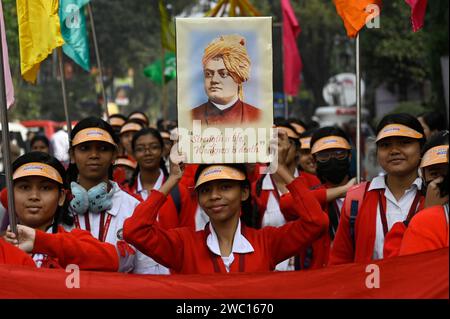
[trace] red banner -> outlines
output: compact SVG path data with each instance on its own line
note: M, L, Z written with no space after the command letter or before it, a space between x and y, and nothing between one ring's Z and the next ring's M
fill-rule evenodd
M377 262L372 265L354 264L336 266L312 271L240 274L148 276L98 272L80 272L80 288L67 289L66 282L73 282L74 273L67 273L62 270L43 269L33 270L29 268L7 265L0 265L0 298L90 298L126 299L131 298L148 299L282 299L369 298L449 298L449 250L448 248L422 254L398 257Z

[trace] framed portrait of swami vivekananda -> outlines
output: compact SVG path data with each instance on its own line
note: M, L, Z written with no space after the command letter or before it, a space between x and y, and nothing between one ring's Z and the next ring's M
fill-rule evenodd
M187 155L187 163L252 163L269 161L269 140L272 135L273 115L272 66L272 17L231 17L229 18L176 18L177 67L177 102L179 138L178 150Z

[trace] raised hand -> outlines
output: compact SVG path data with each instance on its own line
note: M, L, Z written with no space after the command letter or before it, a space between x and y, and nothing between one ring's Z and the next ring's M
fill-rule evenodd
M449 196L448 195L443 197L441 197L440 190L438 184L443 182L444 178L440 176L429 183L427 189L425 200L425 208L426 208L438 205L443 205L448 202L449 198Z
M27 253L31 253L34 247L35 240L36 234L36 230L32 228L22 225L17 225L17 229L19 238L17 240L16 234L10 231L10 227L9 226L4 239L8 242L16 246L23 251Z

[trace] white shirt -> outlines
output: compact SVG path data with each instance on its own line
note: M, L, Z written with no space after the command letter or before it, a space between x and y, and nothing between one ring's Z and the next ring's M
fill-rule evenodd
M337 207L338 205L339 213L343 210L342 209L345 197L343 198L338 198L335 200Z
M287 223L285 218L281 211L278 200L275 196L272 191L278 191L280 196L283 194L276 189L272 181L270 174L267 174L263 180L262 186L262 190L269 190L271 191L269 195L266 210L264 213L262 223L262 227L271 226L278 227L283 225ZM291 271L295 270L294 262L294 256L278 264L275 268L275 270L280 271ZM294 173L294 176L296 179L299 175L297 168Z
M233 101L225 105L217 104L211 101L212 104L222 111L226 109L231 107L232 106L238 101L238 97L235 97L235 99L233 99Z
M385 176L378 176L373 179L368 190L385 189L384 195L386 199L386 213L388 228L389 231L393 225L398 222L402 222L407 219L408 214L417 192L422 186L422 179L418 177L413 183L410 188L406 190L403 196L397 201L391 191L387 186L385 182ZM373 260L383 259L384 234L380 211L380 204L377 204L376 236L373 254Z
M197 203L197 207L195 215L195 223L196 231L199 231L204 229L206 225L209 221L209 217L203 209Z
M239 221L234 237L233 242L232 250L231 254L227 257L222 257L225 267L228 273L230 271L230 267L234 260L234 253L241 253L241 254L254 252L254 249L248 240L242 235L241 230L241 222ZM216 255L221 256L219 241L216 233L214 229L210 223L209 225L210 233L207 238L206 243L210 251Z
M118 240L122 240L123 232L123 225L125 220L132 215L136 206L140 203L137 199L120 189L117 183L111 181L113 195L112 200L112 208L106 213L112 216L105 241L114 245L116 245ZM169 274L169 270L165 267L157 263L151 258L143 254L134 248L136 250L136 254L123 257L119 255L119 272L132 272L138 274ZM96 214L88 212L89 216L90 229L91 235L98 239L99 234L100 218L101 214ZM84 215L78 215L78 217L80 228L86 230L85 218ZM74 226L70 227L64 227L69 231L74 228Z
M48 257L48 256L44 254L40 254L36 253L38 254L33 254L32 257L33 261L34 261L37 268L41 268L44 260ZM46 233L48 234L52 234L53 227L52 227L53 225L47 229Z
M280 209L278 201L273 192L270 192L267 203L266 210L263 217L262 223L262 227L273 226L277 227L286 224L286 220ZM270 174L267 174L263 180L262 186L262 190L278 191L280 196L282 195L275 187L272 181ZM299 175L297 168L294 173L294 177L297 178Z
M141 174L139 173L137 177L137 183L136 192L141 196L144 201L147 199L149 194L148 193L147 189L143 189L142 183L141 180ZM162 170L160 168L160 174L158 178L153 187L154 190L159 190L161 187L163 183L164 178L164 174Z

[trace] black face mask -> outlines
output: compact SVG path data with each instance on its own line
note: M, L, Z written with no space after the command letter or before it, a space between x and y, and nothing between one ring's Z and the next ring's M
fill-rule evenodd
M343 181L345 177L349 175L350 167L350 162L348 158L343 160L339 160L332 158L328 161L324 163L316 161L317 167L316 171L317 175L322 182L329 182L335 185L339 184Z

